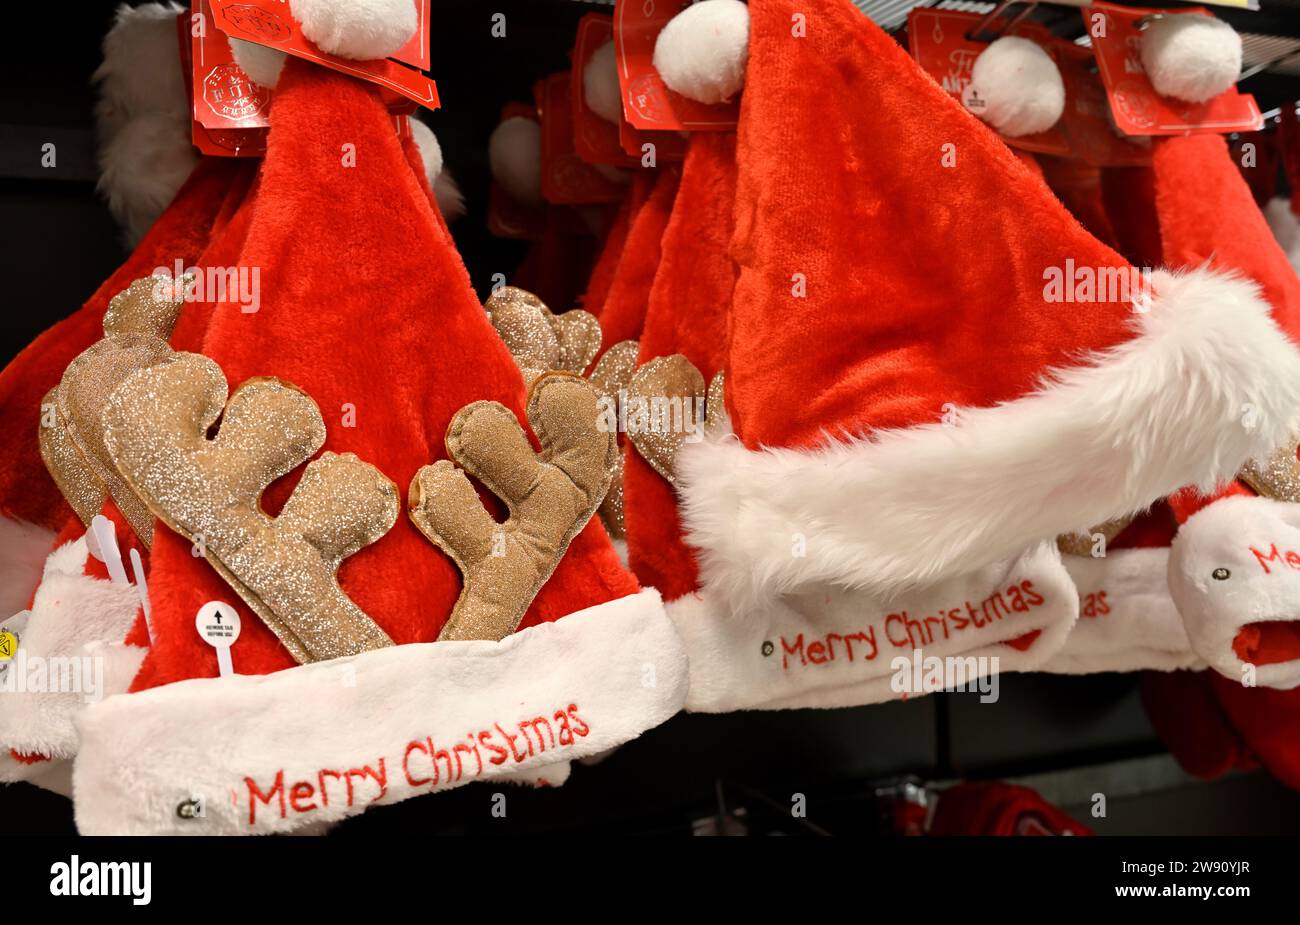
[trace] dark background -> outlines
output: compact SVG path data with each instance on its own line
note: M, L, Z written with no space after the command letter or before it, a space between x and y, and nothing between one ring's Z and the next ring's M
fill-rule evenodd
M745 820L757 831L860 832L875 829L875 789L902 775L940 782L961 777L1026 779L1101 831L1124 833L1300 833L1300 799L1257 772L1210 784L1189 781L1164 754L1141 708L1136 674L1085 677L1013 676L1003 676L1001 701L983 706L974 695L951 694L857 709L678 717L630 744L598 766L576 768L568 787L549 791L510 790L507 819L494 819L487 810L493 789L479 785L374 811L339 827L337 836L399 830L443 832L550 831L675 832L717 827L724 806L732 828ZM118 229L95 191L92 74L116 4L80 0L76 3L7 4L11 35L21 37L0 59L0 243L7 283L0 290L0 360L6 361L48 325L75 309L125 256ZM493 272L509 273L523 255L523 244L490 237L485 227L488 180L486 144L504 102L529 99L533 79L564 67L578 17L600 6L566 0L437 0L431 60L444 107L429 118L470 209L452 228L476 286L485 294ZM66 801L25 784L0 789L0 833L72 832L71 808ZM1300 2L1265 2L1263 14L1219 11L1240 29L1300 37ZM1266 110L1300 95L1300 78L1263 73L1244 84ZM1083 807L1096 791L1112 793L1107 819L1090 819ZM1043 14L1064 35L1074 28L1078 12L1059 8ZM796 792L808 799L807 825L790 821L789 803ZM489 16L499 10L508 16L507 39L491 39ZM58 168L39 168L40 145L58 143Z

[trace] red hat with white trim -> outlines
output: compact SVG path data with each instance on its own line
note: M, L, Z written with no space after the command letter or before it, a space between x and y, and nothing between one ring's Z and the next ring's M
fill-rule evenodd
M754 0L738 144L739 177L732 253L740 269L731 307L725 398L735 436L685 445L677 459L687 538L701 551L704 612L677 620L690 649L692 709L849 702L891 695L884 654L999 655L1002 670L1038 668L1065 638L1078 604L1052 542L1056 536L1134 512L1190 483L1210 488L1288 439L1300 393L1300 358L1253 283L1209 268L1143 274L1086 232L995 136L929 79L897 44L847 2L824 3L810 11L789 0ZM1247 406L1258 412L1249 429L1240 423Z
M679 710L686 680L681 644L654 591L644 590L621 568L606 536L558 474L591 469L590 439L564 424L558 399L580 400L581 383L547 376L527 397L517 368L478 304L449 235L430 205L411 146L404 151L373 88L293 59L286 63L277 87L255 213L234 267L261 271L258 311L214 310L200 349L129 377L115 396L108 430L119 469L167 524L156 531L149 576L155 638L130 694L94 705L78 720L82 738L74 775L78 825L85 832L284 832L474 780L555 778L565 762L623 743ZM179 469L155 470L148 448L179 441L243 486L241 464L276 455L252 481L254 498L272 477L295 467L324 443L327 452L300 476L272 484L258 523L283 533L254 557L235 534L216 535L233 521L198 503ZM501 529L503 566L529 579L473 581L493 565L492 521L463 477L445 459L450 454L511 505L512 518ZM492 478L501 458L475 469L481 456L534 454L516 421L540 425L541 459L547 490L526 498L514 480ZM196 613L209 601L226 602L241 615L239 636L229 651L236 677L218 677L220 657L195 631ZM552 541L544 561L527 563L518 522L539 514ZM349 529L335 522L320 487L342 477ZM252 437L272 406L293 412L275 424L275 442ZM307 574L325 577L324 596L294 597ZM226 383L237 386L211 442L205 432L226 400ZM148 403L183 393L200 403L162 409ZM410 485L411 518L397 516L398 488ZM289 552L307 558L283 569L262 568ZM203 798L203 815L182 810ZM177 449L172 460L203 461Z

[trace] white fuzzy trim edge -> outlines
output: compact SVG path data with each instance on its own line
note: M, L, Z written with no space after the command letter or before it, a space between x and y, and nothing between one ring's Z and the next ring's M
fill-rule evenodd
M688 540L700 550L703 585L738 608L820 582L898 592L1012 557L1034 543L1136 511L1190 484L1209 489L1233 476L1247 459L1263 456L1288 439L1300 401L1300 354L1276 325L1256 285L1239 278L1201 269L1179 274L1158 271L1153 276L1155 295L1147 312L1134 314L1135 337L1046 377L1039 391L998 406L965 410L950 424L936 423L827 443L813 450L763 448L752 452L727 433L684 446L678 457L682 517ZM805 547L802 557L790 554L796 539Z
M476 781L549 776L543 768L610 749L665 721L682 707L686 692L685 652L656 591L647 590L519 632L500 642L448 642L398 646L260 676L190 680L139 693L112 697L87 709L80 718L81 747L73 770L77 825L85 834L247 834L289 831L358 814L371 804L386 804ZM433 783L428 741L436 752L461 745L458 775L440 758L440 779ZM481 733L508 756L496 766L485 743L475 756L468 747ZM200 818L180 818L178 805L201 796L205 814ZM282 771L284 788L267 803L252 795L249 781L271 794ZM293 797L295 783L310 783L313 795ZM561 728L572 728L572 744L561 743ZM512 753L503 733L515 735ZM539 716L543 725L520 728Z

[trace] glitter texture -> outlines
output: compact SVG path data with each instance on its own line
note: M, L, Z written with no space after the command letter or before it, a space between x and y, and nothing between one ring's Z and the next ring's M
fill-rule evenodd
M1128 515L1105 522L1084 533L1075 533L1063 534L1057 538L1058 549L1064 554L1091 557L1094 543L1093 534L1102 534L1107 545L1133 521L1135 515Z
M612 345L597 362L589 377L589 381L607 407L617 412L622 393L628 388L635 369L639 346L636 340L626 340ZM622 539L625 535L623 456L621 452L616 454L609 489L599 511L609 536Z
M93 518L101 512L108 495L103 482L89 465L71 438L66 423L58 413L57 392L57 388L46 395L41 404L41 425L39 431L39 447L44 464L61 492L80 520L88 527Z
M1300 438L1293 438L1290 442L1275 451L1266 459L1247 463L1238 476L1261 496L1283 502L1300 502L1300 461L1297 457L1296 448Z
M629 438L643 458L668 481L675 484L675 458L679 448L689 435L686 429L688 416L691 429L697 426L697 415L705 400L705 382L696 367L680 354L652 359L637 370L628 389L627 425Z
M582 373L599 352L601 336L599 324L594 316L584 311L576 310L557 316L536 296L515 287L503 287L492 294L485 306L489 318L529 384L549 370Z
M529 394L526 416L543 450L537 455L512 412L497 402L480 401L466 406L451 420L446 439L447 452L463 471L446 459L422 468L413 479L408 496L410 517L418 529L455 561L464 578L462 592L438 639L443 640L499 640L515 631L534 597L555 569L575 535L586 525L606 494L617 451L615 435L596 428L598 396L581 377L551 372L535 382ZM467 474L476 478L509 506L509 517L503 525L495 522L484 508Z
M169 527L204 548L207 560L276 634L298 662L324 660L392 645L391 639L340 590L335 575L341 560L383 536L394 524L400 507L396 486L379 471L350 454L326 453L309 465L278 518L270 518L260 509L260 495L270 483L296 468L324 445L325 427L318 408L307 394L275 378L248 379L226 402L227 384L217 364L199 355L181 353L170 362L131 374L110 398L104 413L107 451L131 487ZM223 421L215 440L205 436L219 415Z

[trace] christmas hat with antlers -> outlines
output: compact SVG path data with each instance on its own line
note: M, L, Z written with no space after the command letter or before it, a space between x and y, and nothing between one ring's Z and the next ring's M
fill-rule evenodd
M365 85L291 59L279 79L254 217L235 267L261 268L261 307L251 314L230 306L214 311L199 354L182 354L125 380L104 417L117 467L166 525L155 536L150 573L155 639L131 693L86 710L75 774L78 822L83 831L285 831L473 780L540 776L548 766L607 749L662 721L680 706L685 681L681 647L654 591L642 591L619 564L599 524L587 523L609 480L613 435L597 429L594 392L574 377L544 376L526 396L519 372L476 300L451 242L376 93ZM238 677L218 677L218 655L195 632L196 613L211 600L231 604L243 618L230 657ZM507 504L510 517L497 524L465 473ZM324 445L327 451L294 479L282 479ZM182 811L203 798L205 814ZM532 426L539 453L520 426Z
M731 617L678 622L691 648L692 705L719 709L766 698L802 671L841 702L867 647L850 658L843 645L850 614L878 613L889 644L933 652L951 639L965 603L978 605L959 631L988 641L961 651L1000 655L1003 667L1036 667L1064 636L1078 603L1048 540L1139 509L1188 483L1211 487L1286 440L1296 411L1298 356L1253 283L1209 269L1143 276L1085 231L995 137L927 78L896 43L845 1L808 11L784 0L750 3L751 33L738 145L739 178L732 252L739 266L726 368L726 402L735 436L684 446L676 462L687 538L700 550L705 600ZM927 589L943 589L907 608L889 604ZM1239 415L1247 405L1257 409L1259 427L1242 428ZM839 603L844 625L813 620ZM983 601L1016 616L982 620ZM1128 291L1095 282L1127 278ZM835 141L825 141L828 111Z

